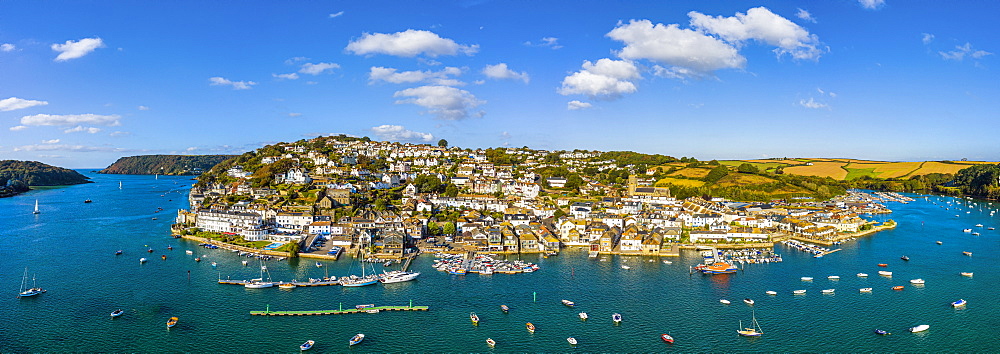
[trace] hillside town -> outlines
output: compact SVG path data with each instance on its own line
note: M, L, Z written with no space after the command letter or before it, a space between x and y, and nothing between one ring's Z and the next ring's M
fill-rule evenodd
M676 199L668 187L656 186L655 167L601 158L601 151L547 151L524 148L464 149L449 147L443 139L437 146L375 141L341 135L270 145L222 163L201 176L189 195L191 210L179 210L173 230L180 235L193 235L260 248L287 245L300 255L337 256L330 249L362 250L368 257L396 258L422 250L494 253L557 253L568 247L585 249L589 254L677 255L679 249L704 245L733 248L766 246L788 238L827 245L872 229L874 224L860 215L890 212L877 196L855 191L827 200L776 200L769 202L743 202L703 196ZM618 178L594 178L594 172Z

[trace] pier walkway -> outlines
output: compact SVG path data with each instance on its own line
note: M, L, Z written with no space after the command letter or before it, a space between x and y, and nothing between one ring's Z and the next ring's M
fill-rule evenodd
M335 280L329 281L321 281L305 282L287 282L300 287L330 286L341 285L339 281ZM221 280L221 278L218 282L219 284L232 285L244 285L248 282L244 280ZM274 282L275 285L277 285L281 282Z
M375 313L383 311L429 311L429 306L414 306L385 306L369 307L358 309L322 310L300 311L270 311L269 309L264 311L251 311L250 315L269 316L298 316L321 315L353 314L356 313Z

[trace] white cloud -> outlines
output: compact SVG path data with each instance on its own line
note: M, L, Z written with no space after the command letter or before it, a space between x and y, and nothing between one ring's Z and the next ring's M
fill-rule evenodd
M287 65L292 65L298 62L308 60L311 58L303 57L291 57L293 58L286 59L284 63Z
M582 66L583 69L564 78L561 88L557 90L561 95L584 94L594 98L615 99L624 94L634 93L637 89L632 81L640 77L637 67L629 61L622 61L603 58L594 63L585 60Z
M251 89L251 86L258 84L252 81L233 81L220 77L213 77L209 79L210 81L210 85L214 86L225 85L232 86L236 90L244 90Z
M47 105L48 101L31 100L14 97L9 98L0 100L0 111L10 111L14 110L27 108L35 106Z
M592 104L587 102L582 102L577 100L573 100L568 102L567 107L568 110L580 110L590 108L592 107Z
M822 95L828 95L831 97L835 98L837 95L837 94L833 92L829 92L824 90L820 88L817 88L817 92L821 94Z
M764 7L750 8L746 13L736 13L734 17L712 16L706 15L693 11L688 13L691 25L704 32L717 35L728 42L741 46L743 41L754 40L760 41L778 47L773 51L780 56L787 54L791 55L794 59L808 59L817 60L823 53L822 49L817 48L819 41L818 37L791 21L772 12Z
M925 45L930 43L934 40L935 36L932 34L926 33L922 33L922 41Z
M459 120L471 117L482 117L486 113L482 111L471 113L469 111L486 102L478 99L473 95L467 91L447 86L420 86L422 87L412 88L395 92L393 97L413 97L395 101L396 104L413 104L427 108L427 113L436 115L439 119L448 120Z
M939 52L943 59L948 60L952 60L961 61L965 58L966 54L975 59L978 59L988 55L992 55L993 53L981 50L974 50L969 42L964 45L960 46L955 46L956 50L947 52Z
M370 131L380 139L404 142L413 142L420 143L431 142L435 137L429 133L424 133L408 130L404 126L396 125L382 125L370 128Z
M109 136L116 137L123 136L127 136L132 134L129 132L120 131L116 131L111 133L110 132Z
M527 84L530 80L529 75L525 72L521 72L519 73L509 69L506 63L501 63L494 65L487 65L482 72L488 77L494 79L509 79L520 80Z
M336 18L342 16L344 13L344 11L340 11L338 12L329 14L329 18Z
M0 51L5 52L12 52L12 51L16 50L16 46L12 44L8 43L2 43L4 44L0 44Z
M122 118L118 115L101 115L91 114L69 115L60 115L38 114L37 115L25 116L20 119L21 125L34 126L71 126L85 124L93 125L116 126L120 125L119 119Z
M94 38L85 38L75 42L71 40L64 43L66 44L52 44L51 49L61 53L53 60L58 61L66 61L68 60L82 57L99 48L105 47L102 39L96 37Z
M460 54L472 55L478 51L478 45L461 45L450 39L443 38L434 33L429 31L408 29L410 30L390 34L380 33L364 33L360 39L350 42L345 49L357 55L384 54L405 57L413 57L421 54L432 57L436 57L440 55L455 55Z
M460 68L452 67L446 67L439 71L410 71L398 72L396 68L374 67L370 67L369 82L373 83L377 81L381 81L398 84L403 83L409 83L428 82L436 85L455 86L460 86L465 85L465 83L451 77L461 75L462 71Z
M47 144L55 144L60 142L60 139L52 139L50 140L42 140L42 143Z
M335 63L324 63L307 63L303 64L298 72L303 74L318 75L326 71L331 71L334 69L340 68L340 65Z
M12 131L19 131L23 130L28 129L28 126L20 125L18 126L10 127L9 130Z
M14 151L62 151L85 152L145 152L149 150L130 149L118 148L104 146L92 146L78 145L56 144L38 144L34 145L27 145L14 148Z
M500 134L500 138L505 140L513 138L512 137L512 136L508 131L504 131Z
M554 50L559 49L564 47L558 44L558 38L554 37L542 37L540 43L533 43L530 41L526 41L523 45L534 47L548 47Z
M796 14L797 17L805 21L816 23L817 21L809 12L803 9L799 8Z
M195 151L199 149L198 147L189 147L185 149L185 151L190 152L191 152Z
M139 110L144 111L148 111L150 108L146 106L142 105L141 105L136 108Z
M625 47L617 53L620 58L633 60L646 59L676 67L686 68L688 72L707 74L719 69L744 67L746 60L735 48L718 39L699 32L688 29L682 29L676 24L667 25L659 24L654 25L648 20L633 20L626 24L620 24L606 35L611 38L625 43Z
M809 98L809 100L801 99L798 104L804 107L812 109L816 109L829 108L829 105L818 102L816 102L813 98Z
M859 0L859 2L862 6L863 7L867 9L873 10L881 8L885 3L885 0Z
M298 117L302 116L302 113L288 113L288 116L291 117Z
M295 80L299 78L299 76L297 73L277 74L273 74L272 72L272 76L279 79L288 80Z
M92 134L96 134L102 130L100 128L92 127L76 126L76 127L64 130L63 132L65 133L84 132Z

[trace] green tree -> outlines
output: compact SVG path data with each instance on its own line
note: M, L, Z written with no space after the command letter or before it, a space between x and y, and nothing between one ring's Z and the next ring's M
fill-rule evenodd
M748 163L744 163L740 165L739 165L737 169L738 172L745 173L750 173L755 174L759 173L759 169L753 164Z
M456 227L455 223L451 222L446 222L448 223L445 223L442 229L443 234L446 235L454 235L456 232Z
M444 139L440 139L437 143L438 146L441 147L445 147L445 149L448 145L448 141Z

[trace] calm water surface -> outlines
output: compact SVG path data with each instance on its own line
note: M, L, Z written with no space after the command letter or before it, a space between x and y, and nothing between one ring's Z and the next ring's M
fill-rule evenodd
M242 267L242 258L226 250L210 250L169 236L169 225L177 208L187 208L186 195L192 180L182 177L99 175L82 170L97 183L39 190L0 201L0 294L0 344L0 352L116 351L121 352L295 352L304 340L317 340L314 351L351 352L913 352L1000 351L1000 339L993 333L1000 322L1000 313L995 294L1000 234L985 227L1000 227L1000 220L988 214L1000 205L977 201L974 207L951 197L931 197L907 204L889 203L895 213L875 218L898 220L899 228L842 245L842 251L818 259L782 245L776 246L785 263L747 266L742 273L718 276L689 275L688 267L701 261L699 254L687 252L668 265L649 257L607 257L607 261L589 260L583 251L569 251L555 257L521 256L543 267L533 274L452 276L431 268L433 256L421 256L412 267L423 274L414 282L354 288L247 289L215 283L220 278L242 279L259 276L259 267ZM431 311L296 317L251 317L251 310L312 310L350 308L357 304L403 305L430 305ZM272 261L267 264L272 279L285 280L347 274L353 263L349 257L317 269L311 260ZM740 320L748 321L754 313L740 299L755 298L755 313L765 335L750 340L735 335ZM49 292L33 298L15 299L25 266ZM363 343L350 349L347 340L357 332L367 336ZM877 277L878 263L888 263L893 278ZM932 326L928 332L912 334L905 330L920 323ZM163 323L172 315L181 318L177 327L168 330ZM966 309L953 309L949 303L962 298L970 301ZM659 333L671 333L677 343L669 345L659 340ZM612 312L620 312L625 320L617 327L610 321ZM470 325L469 311L482 318L479 326ZM910 286L909 279L925 278L925 287ZM126 315L112 320L108 314L121 307ZM533 335L523 328L527 321L539 327ZM892 336L874 336L874 328L889 330ZM577 302L575 310L562 305L561 298ZM494 350L485 345L487 336L499 342ZM588 322L578 320L580 310L590 313ZM574 348L565 341L571 335L580 341ZM863 286L875 288L871 295L857 292ZM30 214L37 198L42 214ZM807 289L807 296L792 296L796 289ZM512 307L508 315L499 310L500 303ZM893 285L906 285L905 291L891 291ZM961 232L972 227L981 237ZM975 272L972 278L959 276L959 272ZM779 292L775 297L763 294L767 289ZM718 299L731 299L732 305L721 305ZM870 273L868 279L854 276L858 272ZM811 282L799 281L804 275L816 278ZM834 288L834 296L819 293ZM140 256L151 260L140 266ZM839 282L826 279L839 274Z

